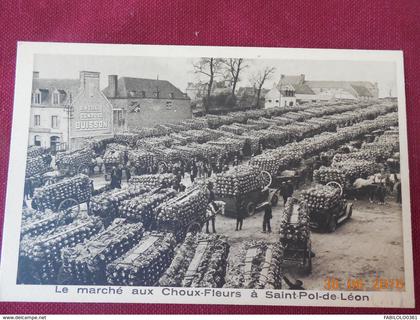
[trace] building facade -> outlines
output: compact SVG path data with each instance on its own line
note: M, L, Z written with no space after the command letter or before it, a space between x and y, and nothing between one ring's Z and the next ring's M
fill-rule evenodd
M33 78L30 116L29 139L28 144L33 145L56 149L67 149L69 140L69 106L73 97L77 94L79 87L79 81L74 79L39 79L39 72L33 72Z
M39 72L34 72L33 79L30 119L29 138L28 144L40 146L54 150L73 150L79 148L88 137L103 137L112 136L113 132L112 119L112 106L99 89L99 73L95 72L81 71L79 79L45 79L39 78Z
M265 101L264 108L278 108L291 107L296 106L296 97L294 88L290 85L282 85L281 87L275 86L265 95Z
M325 101L344 100L363 100L378 99L379 93L378 84L367 81L316 81L306 80L304 74L299 75L281 75L280 79L277 86L279 87L286 85L290 85L294 87L297 103L301 103Z
M143 127L151 127L157 124L172 122L177 122L181 120L192 118L191 103L191 99L180 90L168 81L164 80L156 80L139 78L123 77L118 78L118 75L109 75L108 80L108 85L103 91L103 93L111 103L113 107L114 132L122 132Z

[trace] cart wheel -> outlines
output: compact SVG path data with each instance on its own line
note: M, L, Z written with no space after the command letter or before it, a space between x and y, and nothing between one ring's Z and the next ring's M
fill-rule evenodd
M247 212L248 216L251 216L255 214L256 207L254 203L253 202L249 202L247 205Z
M337 219L335 215L331 216L328 222L327 227L327 232L332 233L336 230L337 224Z
M278 195L276 194L274 194L271 199L271 203L272 207L276 207L278 203L279 199Z
M202 226L197 222L193 222L190 224L189 225L187 229L187 232L185 233L191 233L195 234L201 231Z
M158 163L158 167L162 165L164 166L166 172L168 168L168 164L164 161L159 161Z
M329 182L325 185L330 186L337 188L341 189L340 190L340 196L344 195L343 194L343 188L340 183L339 183L335 181L331 181Z
M264 187L267 188L271 185L272 181L272 177L270 173L268 172L263 170L262 172L261 170L261 177L264 184Z
M73 198L69 198L62 201L59 206L58 209L59 212L63 213L65 219L73 219L80 214L80 206L78 202L74 199Z

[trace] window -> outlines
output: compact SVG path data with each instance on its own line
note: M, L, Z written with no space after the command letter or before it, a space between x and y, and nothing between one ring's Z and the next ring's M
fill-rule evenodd
M51 127L54 128L58 128L58 116L52 116L51 119Z
M273 102L271 101L273 100L268 100L269 103Z
M40 115L34 115L34 126L40 126L41 124L40 119Z
M58 105L60 102L58 101L60 101L59 97L59 93L53 93L53 103L54 105Z
M289 106L293 106L294 105L293 101L290 101L289 104Z
M276 103L280 102L278 101L280 100L275 100ZM271 101L270 100L270 102L271 102Z
M170 93L170 98L173 99L175 98L175 96L173 92Z
M157 89L154 93L155 98L159 99L160 93L158 89Z
M166 108L167 110L171 110L173 105L172 102L173 101L166 101Z
M37 93L33 94L33 103L36 104L41 104L41 93Z
M115 128L120 127L124 127L125 123L125 119L124 114L122 109L116 109L114 110L113 111L113 120L114 126ZM137 107L140 108L140 106ZM138 112L137 110L136 112Z
M146 93L147 92L143 91L141 93L142 98L146 98Z
M35 137L34 135L34 145L37 146L41 146L41 140L40 136L36 135Z

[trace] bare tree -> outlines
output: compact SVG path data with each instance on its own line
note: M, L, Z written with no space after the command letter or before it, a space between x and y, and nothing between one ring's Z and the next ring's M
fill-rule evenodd
M266 67L265 69L257 71L251 78L251 83L252 81L253 85L257 92L257 97L256 108L258 109L259 107L262 88L265 82L271 78L275 71L275 67Z
M197 74L205 75L208 79L207 86L207 92L206 99L204 105L206 114L209 110L209 105L210 97L214 81L217 76L221 74L222 68L223 59L217 58L200 58L197 62L193 64L194 72Z
M243 58L230 58L228 59L223 60L223 64L225 65L227 74L225 77L231 81L232 96L235 96L236 87L239 80L240 80L239 76L241 71L249 66L245 63Z

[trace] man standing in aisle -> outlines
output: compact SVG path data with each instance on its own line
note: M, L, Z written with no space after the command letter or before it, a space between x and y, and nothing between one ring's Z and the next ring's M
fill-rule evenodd
M264 207L263 226L263 233L267 233L265 232L271 233L271 228L270 221L272 218L272 210L271 205L267 202Z
M114 189L118 187L118 176L117 169L114 165L113 167L110 174L111 180L111 184L110 182L111 188L112 189Z
M287 201L287 199L293 195L294 189L293 185L290 179L285 182L283 182L281 187L280 190L281 195L283 196L284 204L285 205Z
M211 219L213 233L216 233L215 222L216 215L218 210L218 207L215 202L215 195L213 189L213 184L214 183L210 182L207 185L208 205L207 215L206 228L206 233L209 233L209 224Z
M104 163L102 157L99 155L98 155L95 160L96 160L96 164L98 167L99 173L102 173L103 165Z
M121 189L121 185L123 173L122 168L123 170L123 166L120 164L119 164L116 170L117 177L118 181L117 184L117 188Z
M241 199L240 201L239 199L239 204L238 209L236 213L236 227L235 231L237 231L242 230L243 222L243 220L246 215L245 199Z

